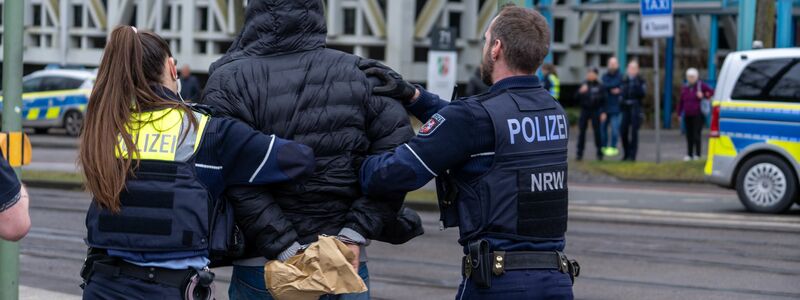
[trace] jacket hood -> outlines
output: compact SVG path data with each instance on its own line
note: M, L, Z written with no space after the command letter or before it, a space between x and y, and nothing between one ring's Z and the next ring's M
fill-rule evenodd
M251 0L246 10L244 26L241 31L228 50L226 54L211 66L210 72L226 63L243 57L262 56L270 56L311 50L325 47L327 31L325 18L321 0Z

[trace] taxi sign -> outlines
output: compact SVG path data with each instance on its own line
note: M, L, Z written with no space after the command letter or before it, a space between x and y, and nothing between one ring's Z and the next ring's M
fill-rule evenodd
M8 133L4 132L0 132L0 151L12 167L18 167L30 164L31 162L32 150L30 140L27 135L21 132L12 132Z
M641 36L644 38L666 38L673 37L674 33L673 14L673 0L640 0L641 28Z

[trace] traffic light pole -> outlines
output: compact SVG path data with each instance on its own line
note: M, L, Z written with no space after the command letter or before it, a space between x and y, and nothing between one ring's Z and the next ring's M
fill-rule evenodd
M3 100L2 131L7 132L21 132L21 124L23 53L23 12L24 1L5 1L3 7L3 73L2 80ZM19 243L0 240L0 300L15 300L19 298ZM15 168L17 174L19 177L19 168Z

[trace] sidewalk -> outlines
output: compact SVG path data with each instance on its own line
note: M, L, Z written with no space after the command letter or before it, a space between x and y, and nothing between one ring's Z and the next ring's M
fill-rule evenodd
M71 300L80 300L81 296L62 293L26 286L19 286L19 300L44 300L48 299Z
M661 130L661 161L682 161L686 153L686 143L685 136L680 134L679 129ZM651 129L639 130L639 146L637 156L637 161L643 161L656 162L656 154L655 130ZM595 160L595 151L592 128L587 130L586 137L586 144L584 152L584 160ZM577 127L572 127L570 131L569 152L570 159L574 159L576 155L579 132ZM702 145L701 150L701 155L704 159L707 154L708 133L706 129L702 134L701 141ZM619 155L615 157L605 157L606 160L620 160L623 156L621 136L617 146L620 151Z

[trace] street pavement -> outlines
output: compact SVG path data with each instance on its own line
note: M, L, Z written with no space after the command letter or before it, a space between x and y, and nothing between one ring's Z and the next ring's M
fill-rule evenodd
M596 184L570 184L571 199L567 254L581 262L583 273L574 286L577 299L800 299L800 287L796 284L800 274L800 208L786 215L756 215L745 212L732 192L707 186L624 184L612 188ZM21 242L21 279L23 299L51 299L54 291L59 299L70 299L67 295L78 297L80 293L78 273L85 254L85 247L82 240L85 235L84 216L90 200L88 195L82 192L33 188L31 192L31 211L33 227L28 237ZM461 249L456 243L458 233L456 229L439 230L436 212L422 212L426 234L404 245L394 246L377 242L368 247L371 291L373 299L452 299L458 287ZM217 295L224 300L230 276L230 268L217 269Z

